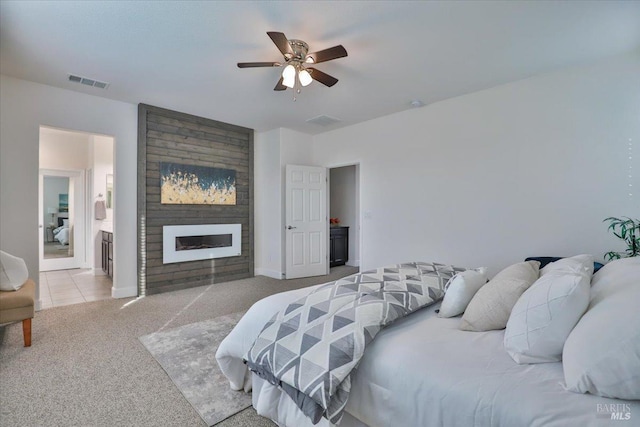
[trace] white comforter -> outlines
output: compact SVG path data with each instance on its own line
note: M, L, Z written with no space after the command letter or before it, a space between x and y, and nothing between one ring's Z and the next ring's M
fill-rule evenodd
M517 365L503 349L504 331L470 332L458 330L460 318L444 319L435 315L436 304L396 322L379 333L363 358L353 378L350 398L345 411L369 426L415 427L420 426L596 426L625 424L598 416L598 404L630 404L632 420L640 420L640 403L573 393L564 390L562 363ZM255 303L217 350L216 358L223 372L228 378L233 389L251 390L251 378L242 359L265 324L277 311L308 292L310 287L271 296ZM273 387L267 384L254 399L254 406L265 406L257 411L269 416L282 426L304 427L305 420L295 406L286 404L287 396L274 395ZM265 409L280 399L279 409L267 409ZM266 405L255 405L261 399L271 401ZM319 425L329 426L324 418Z
M63 245L68 245L69 243L69 228L67 227L62 226L57 228L53 231L54 235L54 239L56 240Z
M249 370L243 362L243 358L249 350L260 332L271 317L291 302L308 293L320 285L276 294L265 298L255 303L242 318L230 334L221 343L216 353L216 358L223 374L229 379L231 388L235 390L243 389L247 392L251 390L251 378Z

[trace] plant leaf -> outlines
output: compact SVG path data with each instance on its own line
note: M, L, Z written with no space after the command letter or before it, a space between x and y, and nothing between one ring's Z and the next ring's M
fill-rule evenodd
M616 237L624 241L627 247L623 252L610 251L605 254L605 259L611 260L615 259L619 259L625 256L631 257L640 255L640 220L627 217L608 217L603 220L604 223L609 222L607 229L609 231Z

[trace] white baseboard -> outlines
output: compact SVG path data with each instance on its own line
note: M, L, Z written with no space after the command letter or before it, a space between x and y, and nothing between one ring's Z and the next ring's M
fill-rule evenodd
M96 276L104 276L107 274L101 269L103 268L93 268L93 275Z
M360 261L358 260L353 260L355 261L350 261L345 264L348 266L355 267L359 267L360 265Z
M111 296L114 298L122 298L135 297L138 295L138 291L137 287L117 288L112 287Z
M274 270L262 268L255 268L254 270L254 274L257 275L261 275L269 277L280 280L284 278L281 272Z
M42 310L42 301L41 299L37 299L35 302L35 308L34 306L35 311L39 311Z

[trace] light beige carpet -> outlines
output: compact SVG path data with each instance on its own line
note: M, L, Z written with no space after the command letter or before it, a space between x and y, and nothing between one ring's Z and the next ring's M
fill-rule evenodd
M349 267L335 267L330 276L291 280L278 280L260 276L254 278L216 284L137 299L115 299L54 308L37 312L33 322L33 347L23 348L21 323L0 327L0 426L202 426L206 425L147 350L141 344L138 337L246 310L256 301L270 294L326 282L354 273L357 269ZM274 426L271 422L256 415L251 407L216 425L220 427L243 427Z

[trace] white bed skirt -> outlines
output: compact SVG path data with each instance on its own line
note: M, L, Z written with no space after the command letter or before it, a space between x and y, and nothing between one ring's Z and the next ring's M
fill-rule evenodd
M327 419L322 418L318 424L314 425L308 417L300 410L289 396L279 388L262 379L255 374L252 374L252 403L258 414L270 419L281 427L291 426L302 427L334 427ZM369 427L362 422L345 411L340 427Z

